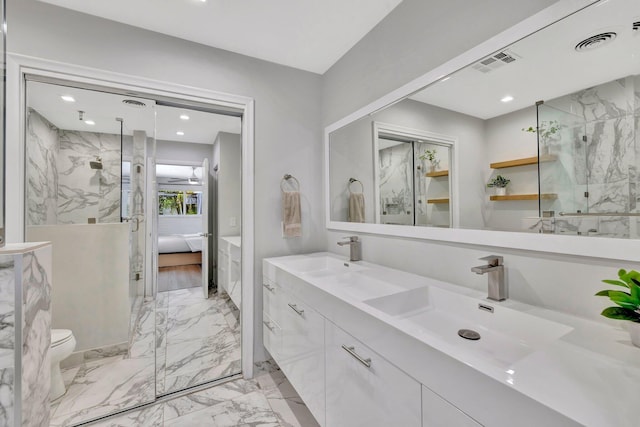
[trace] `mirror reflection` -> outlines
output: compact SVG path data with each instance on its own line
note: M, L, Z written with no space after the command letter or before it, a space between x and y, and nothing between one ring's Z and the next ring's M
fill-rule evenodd
M350 174L364 183L365 223L431 226L451 226L465 228L631 238L638 238L637 192L640 142L638 136L640 118L640 33L635 2L631 0L615 0L589 7L516 43L488 56L410 96L331 133L328 180L332 221L347 222L345 183ZM429 176L419 169L431 167L428 152L421 159L414 145L411 151L404 142L380 156L381 140L375 136L376 122L438 135L455 142L457 164L447 172L448 178ZM443 174L445 162L439 157L434 159ZM451 220L444 222L446 209Z
M162 104L153 100L93 90L27 80L26 142L25 235L27 241L50 241L54 244L52 303L52 399L54 406L52 424L70 426L154 401L159 397L241 372L240 302L241 237L240 207L241 195L241 118Z

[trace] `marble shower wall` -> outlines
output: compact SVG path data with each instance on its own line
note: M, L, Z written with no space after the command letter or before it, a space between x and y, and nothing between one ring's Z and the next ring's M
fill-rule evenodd
M27 165L26 169L27 187L27 225L57 224L58 181L57 160L59 149L58 129L54 125L33 109L29 109L27 120Z
M0 251L0 426L15 426L42 427L49 426L50 418L50 364L51 296L52 252L50 244L20 244L9 245ZM20 304L16 308L16 299Z
M546 204L543 209L558 212L632 212L637 211L638 187L638 169L640 165L640 142L638 138L640 110L640 76L630 76L549 101L540 107L541 123L555 120L562 126L559 134L549 139L550 152L558 156L557 162L543 163L541 167L542 193L558 193L558 198L555 202ZM556 232L592 234L613 237L639 237L637 220L626 216L613 217L599 217L565 218L556 220Z
M120 222L121 173L121 147L120 135L60 130L35 110L30 110L27 121L27 225L86 224L89 218L95 218L99 223ZM101 156L103 165L103 170L90 169L89 162L95 160L96 156Z
M87 223L87 218L96 218L98 223L120 222L121 173L120 142L120 135L59 130L60 151L57 160L59 176L58 181L58 224L65 224ZM103 165L103 170L90 169L89 162L95 160L96 156L101 156Z
M399 143L399 144L379 150L379 159L378 182L380 197L380 217L382 223L405 224L413 225L413 149L411 143Z

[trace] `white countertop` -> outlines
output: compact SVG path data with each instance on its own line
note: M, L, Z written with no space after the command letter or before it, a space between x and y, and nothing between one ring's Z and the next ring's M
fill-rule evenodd
M22 243L14 243L6 244L4 247L0 248L0 255L4 255L25 253L30 252L45 246L51 245L51 242L26 242Z
M486 295L475 290L361 261L351 264L371 270L367 275L371 282L370 291L356 295L349 293L325 278L292 271L287 265L289 260L325 256L345 261L343 257L328 253L271 258L265 260L310 284L406 334L469 366L485 375L581 424L593 426L640 426L640 415L637 409L640 396L640 349L632 345L621 321L617 327L509 300L502 302L489 301L485 299ZM417 330L410 330L398 319L374 308L362 301L395 293L375 286L376 281L396 284L397 292L425 286L434 286L468 296L497 307L505 307L544 319L570 326L572 330L544 347L507 366L484 362L469 351L453 350L436 336Z
M224 236L219 238L229 243L230 244L239 248L241 247L241 236Z

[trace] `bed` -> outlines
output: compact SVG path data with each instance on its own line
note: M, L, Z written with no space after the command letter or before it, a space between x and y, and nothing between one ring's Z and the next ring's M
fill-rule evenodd
M199 234L174 234L172 235L162 235L158 236L158 266L163 267L198 264L201 264L202 238Z

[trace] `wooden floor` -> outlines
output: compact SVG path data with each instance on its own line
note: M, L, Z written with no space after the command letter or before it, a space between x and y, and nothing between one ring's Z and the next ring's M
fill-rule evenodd
M187 288L198 287L202 286L202 273L200 265L183 265L185 266L160 267L158 273L158 292L183 289Z

